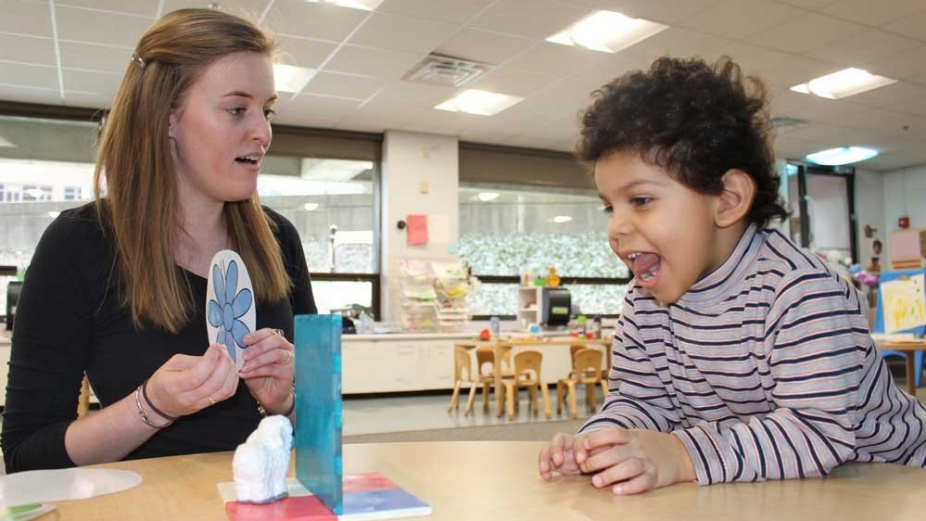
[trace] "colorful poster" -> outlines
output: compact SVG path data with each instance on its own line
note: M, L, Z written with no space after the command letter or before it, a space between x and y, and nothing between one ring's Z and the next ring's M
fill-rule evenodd
M926 291L924 291L924 282L926 278L923 274L919 274L887 282L883 282L880 286L884 313L884 333L892 333L926 325Z

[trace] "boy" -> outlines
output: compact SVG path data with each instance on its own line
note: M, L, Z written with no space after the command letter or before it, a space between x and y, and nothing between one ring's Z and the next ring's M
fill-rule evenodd
M646 72L630 72L596 92L597 99L584 116L579 158L593 165L596 187L610 217L608 235L611 248L634 272L615 335L610 393L600 413L589 419L577 435L557 434L539 455L540 475L588 473L595 487L611 487L614 494L632 494L686 480L704 484L822 476L846 461L889 462L926 467L926 407L896 387L869 334L864 302L859 292L816 257L802 250L777 231L765 228L771 219L788 215L779 200L764 89L758 80L742 78L739 67L725 59L710 67L701 61L661 58Z

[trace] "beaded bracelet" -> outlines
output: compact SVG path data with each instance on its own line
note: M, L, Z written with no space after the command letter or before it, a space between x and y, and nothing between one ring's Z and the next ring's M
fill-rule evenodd
M158 414L158 415L172 423L178 419L178 417L170 416L163 412L153 405L153 404L147 396L146 387L148 380L146 379L143 383L141 387L141 394L144 401L151 410Z
M156 429L162 429L171 425L174 421L169 421L163 425L159 425L152 422L147 414L142 407L141 403L140 396L142 389L141 384L136 390L134 394L137 411L142 421L148 425Z
M292 398L292 402L291 406L287 412L281 415L288 417L293 413L295 406L296 401L294 391L291 391L290 395ZM266 409L258 400L257 402L257 406L258 412L262 415L260 416L266 417L271 414Z

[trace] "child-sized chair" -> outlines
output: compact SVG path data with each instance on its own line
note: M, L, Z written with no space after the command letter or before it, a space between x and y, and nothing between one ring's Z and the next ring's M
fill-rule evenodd
M469 386L469 392L466 406L464 410L464 417L471 413L477 387L483 387L483 394L484 408L488 409L488 396L490 385L493 381L491 375L486 378L482 377L479 370L473 371L469 350L456 345L454 353L454 369L455 379L454 388L450 404L448 407L448 413L458 408L460 391L461 387L465 384ZM477 348L477 363L478 365L479 353Z
M607 397L608 389L606 379L602 377L602 371L601 367L603 354L600 350L587 348L575 351L573 358L573 368L569 375L557 382L557 414L560 415L567 396L570 402L570 411L573 418L577 418L576 385L581 383L585 385L587 407L590 412L594 412L597 403L596 392L596 386L600 385L604 397Z
M542 353L534 350L525 350L514 355L514 377L502 379L505 391L507 412L509 420L513 419L520 400L516 397L521 387L527 388L529 392L529 410L535 414L539 413L537 393L542 395L546 419L551 419L551 410L547 386L541 380Z

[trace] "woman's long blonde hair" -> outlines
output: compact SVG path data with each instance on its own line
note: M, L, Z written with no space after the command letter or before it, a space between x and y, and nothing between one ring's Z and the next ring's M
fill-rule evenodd
M274 56L278 48L277 40L254 24L237 16L213 9L180 9L161 18L142 36L128 65L102 133L95 172L96 205L101 221L114 235L116 259L124 289L124 304L130 309L135 327L141 327L142 318L175 334L188 322L195 305L190 288L175 263L174 252L182 224L177 175L169 146L168 127L170 110L210 64L229 53L248 51ZM287 298L291 283L283 265L280 249L274 237L276 225L264 214L256 192L249 200L225 203L224 212L230 232L249 271L257 299L267 303Z

